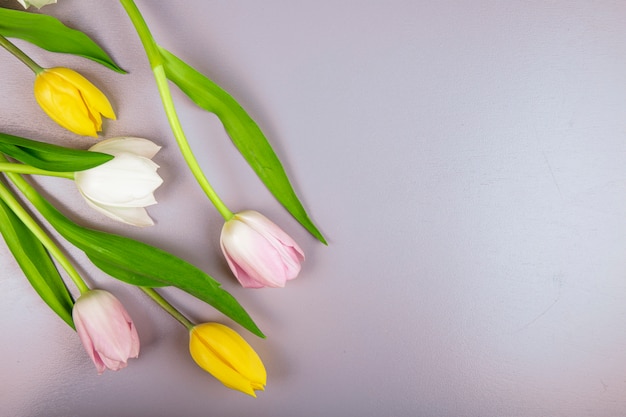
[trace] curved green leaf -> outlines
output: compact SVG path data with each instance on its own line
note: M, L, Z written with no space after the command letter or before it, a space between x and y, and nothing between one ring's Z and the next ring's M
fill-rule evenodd
M204 301L252 332L263 337L262 333L247 313L231 294L221 288L221 284L199 269L183 260L163 250L129 238L81 227L73 223L59 213L54 215L54 220L48 219L58 232L74 245L84 251L93 263L107 274L133 285L155 287L174 286Z
M217 115L222 122L229 136L239 151L261 180L280 203L313 235L322 242L326 243L324 237L311 220L297 196L281 163L262 131L256 123L232 96L211 80L160 46L159 51L163 59L164 67L167 78L173 82L200 107Z
M53 227L67 240L79 249L83 250L96 266L116 278L134 285L152 287L175 286L209 304L256 335L265 337L248 314L232 295L220 288L221 284L193 265L165 251L141 242L125 237L91 229L77 225L64 216L19 175L7 174Z
M70 327L74 328L72 316L73 300L52 260L42 244L3 201L0 198L0 232L4 238L9 248L31 285L51 309L59 315Z
M151 287L161 287L173 285L180 289L209 304L253 333L261 337L265 337L232 295L220 287L222 285L193 266L194 271L189 268L183 279L163 281L163 274L157 277L152 271L140 270L136 268L128 268L128 262L126 266L105 259L95 255L93 251L86 251L89 258L97 267L107 274L120 280L136 286ZM173 269L171 273L180 272Z
M9 38L19 38L52 52L68 53L90 59L120 73L126 73L126 71L119 67L113 60L99 45L83 32L68 27L56 18L47 15L4 8L0 8L0 34Z
M57 172L74 172L92 168L113 159L112 155L96 152L74 149L27 139L3 133L0 133L0 153L3 153L19 161L37 168Z

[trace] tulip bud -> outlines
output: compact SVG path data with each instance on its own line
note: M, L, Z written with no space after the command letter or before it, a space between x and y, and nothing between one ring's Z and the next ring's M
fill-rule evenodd
M296 278L301 268L300 264L304 259L303 252L294 240L276 225L264 216L255 211L248 210L236 214L224 224L221 234L221 247L230 268L243 287L250 288L273 287L284 287L286 281Z
M193 327L190 332L190 353L195 362L206 371L210 373L227 387L237 390L256 397L255 390L264 390L267 378L265 368L260 358L252 348L238 333L226 326L218 323L205 323Z
M153 193L163 182L162 178L155 172L159 166L150 159L159 151L160 147L147 139L128 137L106 139L92 146L89 150L106 153L114 156L115 158L96 167L74 173L75 182L80 192L90 206L110 218L136 226L149 226L155 224L144 208L156 203Z
M129 315L117 298L105 290L92 290L81 295L74 305L72 315L78 334L85 349L96 366L99 375L108 369L115 371L126 367L128 358L134 358L138 357L140 345L136 329Z
M96 137L102 126L102 116L115 120L116 116L106 96L88 80L78 73L70 69L58 67L43 70L36 77L34 85L35 98L44 111L56 122L63 127L77 134Z
M44 6L49 4L53 4L57 2L57 0L17 0L25 9L31 6L31 5L40 8Z

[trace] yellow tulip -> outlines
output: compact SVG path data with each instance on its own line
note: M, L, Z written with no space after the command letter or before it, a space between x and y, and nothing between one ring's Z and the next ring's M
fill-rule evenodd
M256 397L255 390L264 390L266 383L266 370L260 358L248 343L236 332L228 327L218 323L204 323L193 327L190 332L190 353L195 362L206 371L210 373L227 387L237 390Z
M36 77L34 85L35 98L44 111L56 122L63 127L77 134L96 137L102 126L102 116L115 120L116 116L108 99L101 91L79 73L67 68L58 67L43 70Z

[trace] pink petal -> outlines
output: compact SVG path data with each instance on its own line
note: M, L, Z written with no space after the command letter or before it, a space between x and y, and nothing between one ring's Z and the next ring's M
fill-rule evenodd
M240 269L246 273L251 279L256 281L265 286L276 287L283 287L287 279L285 275L284 265L281 257L278 252L267 239L244 223L236 220L231 220L224 225L221 241L228 259Z

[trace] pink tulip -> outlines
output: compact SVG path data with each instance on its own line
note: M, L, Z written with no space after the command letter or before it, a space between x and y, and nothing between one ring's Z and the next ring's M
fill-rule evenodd
M108 369L115 371L126 367L128 358L134 358L138 357L140 345L136 329L130 317L120 301L109 292L102 290L92 290L81 295L74 305L72 315L78 334L85 349L96 366L99 375Z
M250 288L273 287L284 287L286 281L296 278L301 268L300 264L304 259L303 252L294 240L276 225L264 216L255 211L248 210L238 213L224 224L221 234L221 247L230 268L243 287Z

